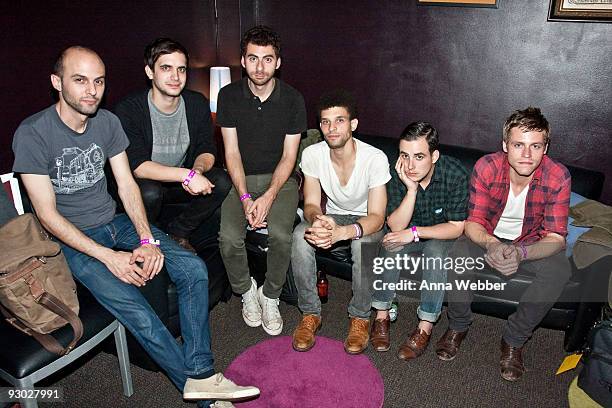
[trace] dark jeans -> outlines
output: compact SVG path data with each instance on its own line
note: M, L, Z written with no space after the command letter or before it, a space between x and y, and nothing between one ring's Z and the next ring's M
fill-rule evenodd
M559 297L571 275L571 265L565 255L565 250L547 258L522 262L519 266L519 271L525 271L533 273L535 277L520 299L516 312L509 316L502 337L512 347L522 347ZM447 291L449 327L454 330L459 331L467 330L472 320L471 303L473 299L473 293L469 290L457 290L456 281L473 278L472 270L467 269L462 275L449 271L447 280L452 283L453 290ZM470 257L475 258L484 256L485 250L473 242L464 235L458 239L449 253L449 258ZM485 263L485 268L490 270L494 273L500 273L493 270Z
M220 207L232 186L231 179L223 169L213 167L203 175L215 186L210 194L193 196L183 189L180 183L164 183L147 179L136 179L140 189L149 222L156 223L164 205L187 203L189 204L179 215L169 222L165 232L183 238L188 238L199 225L206 220Z

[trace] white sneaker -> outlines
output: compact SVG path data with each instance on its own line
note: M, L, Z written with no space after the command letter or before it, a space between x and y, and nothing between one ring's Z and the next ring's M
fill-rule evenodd
M260 391L257 387L249 386L239 386L230 380L224 377L223 373L218 373L209 378L203 379L198 379L188 378L184 387L183 394L183 398L187 400L234 400L252 397L259 395Z
M258 289L258 297L262 310L262 324L265 332L272 336L278 335L281 333L283 326L283 321L278 308L279 303L279 299L272 299L265 296L262 290L263 286Z
M210 408L235 408L235 405L228 401L217 401L211 404L210 403Z
M257 327L261 325L262 321L262 309L259 302L257 294L257 285L255 280L251 277L251 288L246 293L242 294L242 301L243 305L242 310L242 315L245 322L249 327Z

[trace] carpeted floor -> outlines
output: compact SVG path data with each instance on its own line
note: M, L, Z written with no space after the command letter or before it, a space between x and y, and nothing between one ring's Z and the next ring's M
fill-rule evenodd
M416 303L412 301L400 303L398 321L391 326L392 347L388 353L377 353L368 348L366 354L380 371L385 385L385 407L393 408L458 406L465 407L567 407L568 386L578 372L574 371L555 376L555 372L565 354L562 348L563 332L543 329L537 331L528 345L524 356L527 372L518 383L511 384L501 379L498 372L499 342L504 320L478 315L456 359L451 362L443 362L437 359L431 345L422 357L409 363L398 360L396 356L397 349L416 323ZM63 373L67 376L47 385L64 387L65 402L43 406L60 408L83 407L195 407L182 401L179 393L162 374L146 371L132 365L135 394L129 399L122 395L117 363L114 357L102 352L70 372ZM234 297L229 303L218 305L211 314L213 345L217 369L224 370L244 349L270 337L260 328L249 328L242 321L240 314L240 298ZM350 297L350 283L330 277L330 300L323 308L323 324L320 335L343 341L347 329L346 306ZM298 309L281 302L281 312L286 322L282 335L290 335L300 318ZM434 329L433 341L437 340L446 329L447 321L444 316Z

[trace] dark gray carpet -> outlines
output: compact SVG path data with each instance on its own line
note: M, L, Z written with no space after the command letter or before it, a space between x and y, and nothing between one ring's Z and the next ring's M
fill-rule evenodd
M385 382L385 407L445 407L449 406L470 407L567 407L567 387L577 373L574 371L555 376L556 370L565 354L562 349L563 332L539 329L527 346L524 358L528 371L518 383L511 384L501 379L498 371L499 343L504 320L478 315L456 359L451 362L442 362L436 358L432 342L424 355L409 363L398 360L395 354L400 344L416 325L416 304L413 300L400 303L398 322L392 324L392 347L388 353L365 352L381 372ZM115 357L102 352L52 385L64 387L65 403L43 405L50 407L194 407L181 401L180 394L162 374L146 371L132 365L135 394L129 399L123 396ZM244 349L268 337L261 328L249 328L242 322L240 298L235 297L227 304L219 304L211 314L213 345L217 370L223 370ZM350 283L330 277L330 300L323 308L323 326L319 334L343 341L347 329L346 306L350 297ZM281 302L281 312L285 320L283 335L290 335L300 318L299 310ZM437 340L447 327L445 316L434 329L433 342Z

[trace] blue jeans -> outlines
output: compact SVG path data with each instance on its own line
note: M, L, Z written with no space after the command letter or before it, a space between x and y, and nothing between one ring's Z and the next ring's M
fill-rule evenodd
M429 260L425 268L421 268L422 274L422 279L428 283L443 284L446 282L447 272L444 268L444 261L455 240L443 240L431 239L422 241L410 243L397 252L390 252L386 250L381 245L380 257L384 257L395 258L398 254L402 256L405 254L419 258L423 254L423 260ZM434 323L437 321L440 315L445 293L445 290L429 290L423 289L420 291L421 301L417 311L417 315L419 319ZM395 291L387 289L385 290L375 290L373 295L372 308L379 310L389 310L393 299L395 295ZM397 283L400 278L400 269L393 268L384 270L382 277L383 283ZM408 270L403 273L409 273Z
M165 267L171 280L176 284L178 295L181 331L183 342L182 348L162 322L136 286L122 282L100 261L63 244L62 249L74 277L86 287L102 305L122 323L134 336L151 357L166 373L179 390L183 390L187 377L204 373L213 369L213 359L211 348L208 315L208 275L205 263L197 256L183 249L159 229L151 226L154 238L160 240L160 247L165 257ZM110 223L82 232L100 245L110 248L130 252L139 245L140 240L130 219L124 214L119 214Z

